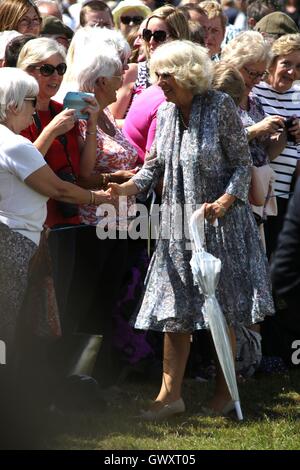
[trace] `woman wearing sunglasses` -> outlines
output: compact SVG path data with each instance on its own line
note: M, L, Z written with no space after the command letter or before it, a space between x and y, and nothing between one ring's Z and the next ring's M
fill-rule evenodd
M147 6L140 0L121 0L112 12L116 29L120 30L126 39L133 28L140 25L145 18L151 14L151 9Z
M29 262L39 243L41 233L46 216L46 203L49 197L69 203L83 203L93 201L96 205L109 200L103 191L92 192L61 180L46 163L42 155L32 143L18 134L31 123L35 108L39 88L35 79L23 71L11 68L1 68L0 73L0 99L1 103L0 116L0 339L6 343L7 351L7 368L10 368L15 350L15 340L16 326L26 287Z
M39 90L36 111L33 122L21 133L30 140L45 157L46 161L50 167L60 178L74 183L78 182L80 172L84 166L85 159L89 153L95 152L96 142L94 130L97 117L98 105L95 99L90 99L85 110L89 115L87 122L87 129L92 133L87 135L85 142L80 139L78 129L75 123L75 111L71 109L63 110L63 106L51 99L58 91L66 69L64 47L51 38L39 38L28 42L22 49L18 61L17 66L25 71L36 79L39 85ZM49 237L49 244L53 261L54 280L59 308L63 316L67 299L73 270L75 249L76 229L72 228L64 231L52 231ZM51 198L47 205L47 212L46 225L52 229L78 225L80 221L77 205L63 205Z
M142 91L151 85L149 77L148 61L156 48L166 42L176 39L189 39L190 35L188 26L188 22L183 12L176 8L170 5L166 5L153 11L150 17L148 17L142 32L142 39L147 59L137 64L131 64L136 66L127 77L125 74L123 86L119 91L117 101L111 108L114 116L117 119L123 120L135 99ZM120 121L120 127L124 123ZM126 133L127 137L130 134Z
M31 34L37 37L40 34L42 21L40 15L38 8L33 0L3 0L0 4L0 31L15 30L22 34Z
M140 66L140 70L144 70L143 81L136 82L136 86L135 90L136 94L123 124L123 133L136 148L139 154L139 159L141 163L144 161L145 155L150 149L155 136L156 126L156 116L157 110L161 103L165 101L165 97L160 87L156 85L149 86L148 79L148 68L147 61ZM169 6L165 6L157 10L147 20L143 33L143 39L150 57L159 45L177 38L180 39L189 39L189 30L188 21L182 11ZM139 93L141 87L148 88Z

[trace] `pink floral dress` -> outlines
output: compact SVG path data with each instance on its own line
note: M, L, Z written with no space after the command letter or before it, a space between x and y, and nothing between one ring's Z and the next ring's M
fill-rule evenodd
M136 150L130 142L126 139L122 133L117 127L114 119L107 107L104 111L111 122L115 125L116 131L115 135L111 136L107 134L97 125L97 143L96 160L94 169L91 175L97 175L103 173L112 173L121 170L133 170L136 166L138 155ZM93 205L85 204L80 206L80 214L81 222L90 225L97 225L100 219L96 214L97 207ZM79 124L79 130L82 138L85 140L86 134L86 121L80 119ZM135 202L135 197L129 197L127 209Z

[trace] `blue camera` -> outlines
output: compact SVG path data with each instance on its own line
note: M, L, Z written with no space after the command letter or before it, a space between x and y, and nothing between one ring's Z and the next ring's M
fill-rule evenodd
M76 110L76 118L79 119L84 119L84 120L88 119L89 115L87 114L83 114L81 111L89 104L85 101L84 97L90 97L94 98L94 94L92 93L78 92L68 92L65 96L63 103L63 105L64 109L69 108L67 109L72 109Z

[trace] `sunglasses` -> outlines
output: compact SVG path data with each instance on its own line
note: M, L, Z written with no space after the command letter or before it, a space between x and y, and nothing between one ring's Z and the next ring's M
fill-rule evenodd
M34 69L39 70L42 76L47 77L48 77L54 74L55 71L57 71L58 75L62 76L63 75L64 75L67 69L67 65L65 63L61 63L54 67L53 65L49 64L45 64L41 66L35 66Z
M121 23L125 25L129 25L131 22L136 25L137 25L141 24L144 18L140 16L121 16L120 19Z
M158 43L160 42L164 42L166 40L167 36L167 35L166 31L160 30L158 30L152 33L153 32L149 29L144 29L142 35L143 39L147 42L151 42L150 41L153 36L154 41Z
M26 97L25 96L24 101L30 101L32 102L32 106L35 108L36 108L37 102L37 97Z

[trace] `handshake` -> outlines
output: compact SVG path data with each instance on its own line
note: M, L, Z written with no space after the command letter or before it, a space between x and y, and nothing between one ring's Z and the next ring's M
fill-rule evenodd
M93 192L95 195L95 202L90 202L98 205L104 203L111 203L115 205L119 204L119 196L128 196L136 194L138 192L137 188L134 183L129 180L138 172L139 168L137 168L131 171L121 170L110 174L109 182L106 187L107 189L99 191ZM96 198L99 197L99 200Z

